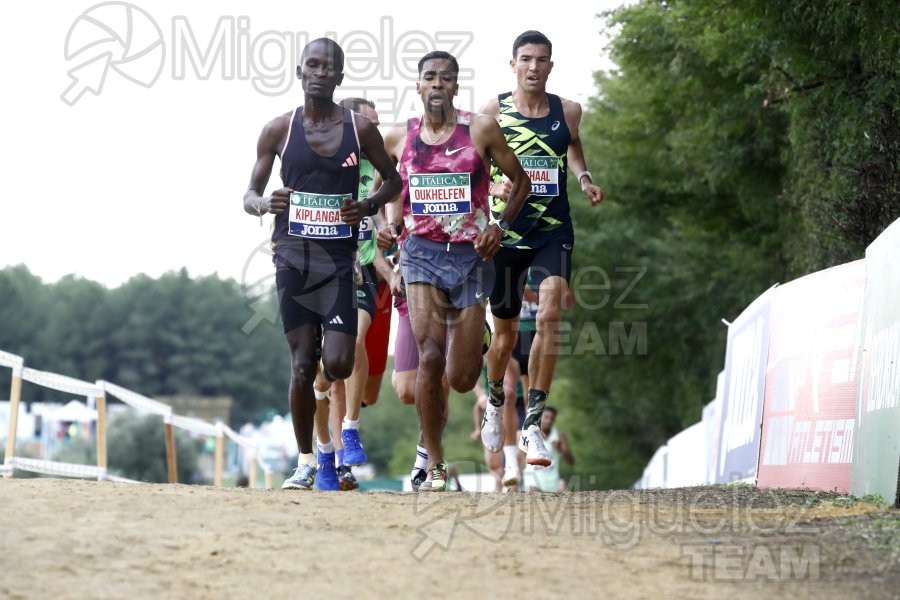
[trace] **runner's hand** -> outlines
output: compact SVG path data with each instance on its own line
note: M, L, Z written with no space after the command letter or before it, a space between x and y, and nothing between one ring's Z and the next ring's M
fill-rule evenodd
M503 230L494 224L490 224L487 229L477 235L474 246L477 253L481 256L484 261L491 259L500 247L500 243L504 234Z
M598 205L604 200L604 191L598 186L592 183L587 183L582 188L582 190L589 199L592 206L596 207Z
M505 178L500 182L491 182L489 185L489 194L494 197L500 198L504 200L508 200L512 189L512 182Z
M389 285L392 295L398 297L405 297L405 289L403 283L402 275L398 272L394 272L396 273L392 273L391 279Z
M349 198L345 198L340 209L341 218L343 223L352 226L358 225L368 213L368 205Z
M388 226L379 229L376 238L376 244L379 249L385 252L389 251L392 248L402 232L402 224L388 224Z
M293 190L285 187L273 191L271 195L265 199L268 205L264 203L262 208L264 208L266 212L277 215L283 213L290 206L290 196Z

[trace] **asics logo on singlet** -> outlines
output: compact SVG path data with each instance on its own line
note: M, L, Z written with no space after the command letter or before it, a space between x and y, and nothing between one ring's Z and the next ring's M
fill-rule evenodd
M351 167L359 165L356 153L352 152L342 164L341 167Z
M448 147L445 151L445 156L450 156L464 149L465 148L457 148L452 150Z
M329 320L329 324L336 325L343 325L344 323L340 316L336 315L330 322Z
M551 130L556 131L560 126L560 121L557 120L553 122L551 126Z

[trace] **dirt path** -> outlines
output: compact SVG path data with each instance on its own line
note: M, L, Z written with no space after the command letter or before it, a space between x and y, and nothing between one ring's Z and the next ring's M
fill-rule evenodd
M351 493L289 492L146 484L136 485L57 479L0 479L0 598L149 598L447 597L548 598L900 598L900 517L897 510L804 493L766 492L750 488L576 493L562 496L546 495Z

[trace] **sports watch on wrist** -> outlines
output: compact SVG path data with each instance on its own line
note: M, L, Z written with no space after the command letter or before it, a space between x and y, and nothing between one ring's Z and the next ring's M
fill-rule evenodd
M504 233L508 231L509 231L509 226L508 222L502 219L500 219L493 222L504 232Z
M370 199L366 199L365 202L368 207L368 215L371 216L375 215L378 211L378 204Z

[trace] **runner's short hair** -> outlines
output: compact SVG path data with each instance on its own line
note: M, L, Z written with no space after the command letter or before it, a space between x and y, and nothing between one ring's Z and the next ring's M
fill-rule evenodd
M339 103L341 106L355 112L359 112L359 110L363 105L368 106L374 110L376 107L374 102L368 99L360 97L351 97L343 99Z
M421 77L424 63L433 59L445 59L450 61L453 71L458 74L459 72L459 65L457 59L449 53L445 51L432 51L423 56L418 63L418 73Z
M528 30L519 35L513 42L512 52L512 56L515 60L517 54L517 50L522 46L528 44L546 45L547 46L551 56L552 56L552 44L547 36L536 30Z

